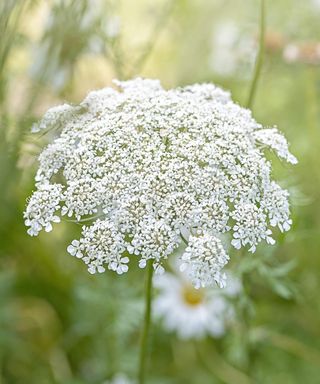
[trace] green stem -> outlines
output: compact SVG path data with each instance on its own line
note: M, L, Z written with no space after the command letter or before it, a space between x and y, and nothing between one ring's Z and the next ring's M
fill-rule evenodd
M148 260L147 264L145 292L145 307L144 322L141 339L140 352L139 362L138 383L143 384L145 383L146 365L147 360L148 344L149 333L151 321L152 294L152 288L153 266L153 260Z
M246 105L246 107L251 109L254 101L258 83L260 77L263 64L264 55L265 47L265 26L266 22L265 9L265 0L261 0L260 15L260 29L259 44L259 48L258 55L256 60L254 74L252 80L248 98Z

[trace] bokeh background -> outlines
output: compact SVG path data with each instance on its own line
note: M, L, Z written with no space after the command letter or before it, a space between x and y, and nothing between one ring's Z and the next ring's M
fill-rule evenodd
M132 266L130 273L120 277L110 272L97 276L88 275L84 265L66 253L66 246L79 230L77 225L59 225L52 233L33 238L27 236L23 221L25 203L32 190L37 156L44 142L42 138L30 136L30 128L49 107L64 101L78 103L92 89L109 86L113 78L125 79L136 76L159 78L166 88L198 82L213 82L231 91L238 104L246 105L257 49L259 26L259 1L255 0L32 0L0 0L0 334L0 384L28 383L99 384L108 382L118 371L135 378L139 334L143 309L143 272ZM266 0L267 16L266 51L263 69L253 109L255 119L268 126L277 125L286 135L299 162L295 167L288 167L274 158L275 175L291 193L294 226L288 234L279 236L276 246L269 248L260 245L256 254L237 256L246 293L237 302L237 321L221 339L206 338L199 341L184 341L164 331L160 322L154 322L148 379L150 383L194 384L227 383L315 384L320 382L320 235L320 4L319 0Z

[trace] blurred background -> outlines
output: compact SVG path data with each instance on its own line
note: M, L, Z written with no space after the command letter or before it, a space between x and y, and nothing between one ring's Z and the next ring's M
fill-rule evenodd
M50 107L65 101L79 103L90 90L111 85L112 78L124 79L137 76L159 78L166 88L198 82L213 82L231 91L235 101L245 106L255 61L259 29L259 0L241 0L0 0L0 380L1 384L30 383L97 384L108 383L120 372L134 379L136 370L139 332L143 309L143 273L133 266L130 273L120 277L110 272L97 276L88 275L85 265L67 254L66 247L79 231L79 226L61 224L51 233L32 238L27 235L23 220L23 209L33 187L38 154L44 143L43 138L30 136L31 125ZM266 0L267 15L266 54L253 111L256 120L268 126L277 125L291 143L291 150L300 162L296 167L289 167L272 157L276 178L291 192L293 227L289 234L278 236L277 245L271 248L260 246L254 255L235 256L235 265L242 279L245 293L234 303L236 310L235 322L222 337L185 341L165 331L160 322L155 320L148 382L182 384L233 383L312 384L320 382L320 238L319 234L320 222L320 0Z

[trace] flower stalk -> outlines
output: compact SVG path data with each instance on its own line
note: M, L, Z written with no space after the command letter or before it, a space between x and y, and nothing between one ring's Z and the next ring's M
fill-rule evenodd
M149 260L147 263L146 270L145 295L145 307L144 320L141 338L140 351L139 361L138 382L140 384L144 384L145 382L147 361L148 352L148 348L149 334L151 322L152 298L152 288L153 266L153 261Z
M255 64L255 68L249 92L248 101L247 99L246 108L251 109L255 98L258 82L260 77L263 64L265 48L265 31L266 19L265 4L265 0L261 0L260 13L260 28L259 45L259 49L257 59Z

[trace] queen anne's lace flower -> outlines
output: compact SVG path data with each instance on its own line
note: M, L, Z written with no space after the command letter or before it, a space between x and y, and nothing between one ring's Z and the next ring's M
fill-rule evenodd
M61 199L62 189L62 185L58 184L41 183L37 187L37 191L33 193L33 194L28 203L25 213L26 221L25 219L25 224L30 227L28 230L28 234L32 236L37 236L40 230L44 228L46 232L50 232L52 229L52 222L59 223L61 218L54 213L60 208L59 204Z
M227 264L229 257L226 253L219 238L210 234L206 234L202 236L190 236L188 245L181 258L182 262L180 269L182 271L186 271L195 287L198 288L212 285L215 281L220 287L224 287L226 278L224 273L221 273L222 268Z
M224 286L224 275L221 271L229 259L221 240L229 231L233 237L231 244L238 249L247 245L252 252L261 240L273 243L271 228L276 226L281 230L288 230L290 226L288 192L282 189L270 178L271 166L264 156L263 149L268 146L282 159L295 164L296 160L289 152L286 140L275 128L265 129L253 119L250 112L232 102L228 93L210 84L196 85L165 91L157 80L135 80L123 82L116 81L119 91L109 88L91 92L77 108L67 105L50 109L35 130L56 130L57 136L39 155L40 164L36 177L36 190L29 201L25 214L29 235L37 235L41 229L51 231L53 222L58 222L61 215L75 218L80 223L84 222L81 239L72 241L68 249L69 253L83 260L91 273L104 271L106 266L120 274L128 270L128 255L139 259L140 268L151 258L154 262L154 268L161 273L163 261L181 244L182 234L189 242L181 262L197 288L215 283Z
M260 129L254 133L254 137L260 142L268 146L275 151L277 155L281 158L285 159L288 163L296 164L297 160L288 150L288 145L286 139L280 134L276 128L271 129Z
M42 119L39 123L32 126L32 132L35 133L40 131L43 129L57 128L61 127L62 128L67 120L72 117L72 116L75 111L73 107L67 104L62 105L58 106L52 108L47 111Z

